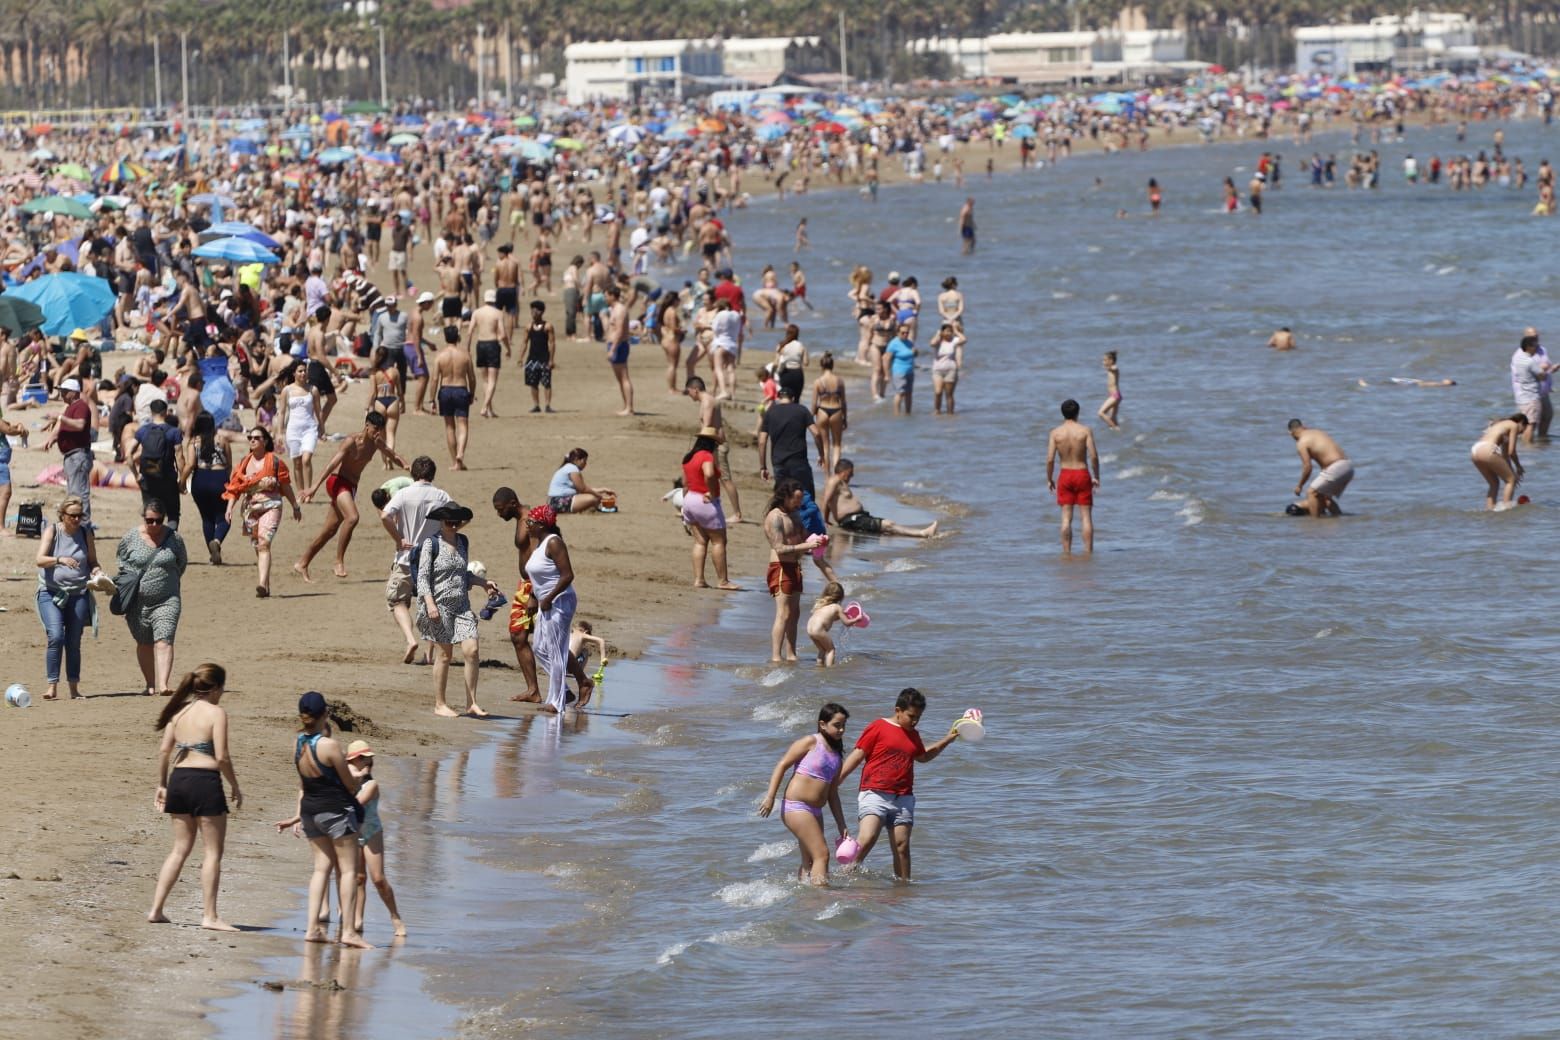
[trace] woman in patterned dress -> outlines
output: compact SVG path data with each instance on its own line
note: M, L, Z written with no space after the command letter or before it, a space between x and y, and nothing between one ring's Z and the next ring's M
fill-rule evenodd
M466 714L484 718L488 714L477 705L475 698L479 669L477 618L470 605L469 588L475 584L497 593L497 585L468 572L468 541L458 531L474 517L471 510L451 501L429 512L428 519L440 522L439 531L420 543L415 570L415 587L418 601L417 622L420 633L434 645L433 672L436 692L435 713L449 718L460 715L446 704L446 685L455 643L459 643L463 652Z
M187 565L186 548L178 532L165 524L166 509L158 499L148 499L142 510L142 524L126 533L118 545L117 558L120 571L128 569L140 572L136 603L124 616L137 647L137 659L146 682L146 695L155 691L167 696L173 693L171 682L174 654L174 641L181 611L180 582Z

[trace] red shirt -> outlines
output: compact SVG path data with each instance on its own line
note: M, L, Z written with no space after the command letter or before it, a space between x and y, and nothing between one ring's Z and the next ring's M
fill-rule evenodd
M710 494L710 490L703 473L703 465L708 462L714 465L715 461L712 453L708 451L699 451L689 461L683 464L684 483L685 491L689 493ZM718 487L719 473L718 466L715 466L716 483Z
M890 720L880 718L868 725L854 746L866 755L860 782L860 789L878 791L898 795L913 794L913 774L915 757L927 751L917 731L900 727Z
M743 290L734 281L721 280L712 291L713 297L717 300L726 300L732 309L745 315L746 310Z
M61 426L57 438L57 443L62 455L81 449L89 448L91 443L90 419L91 415L90 407L84 399L78 397L75 401L68 405L62 413L63 417L83 421L84 425L80 430L70 430Z

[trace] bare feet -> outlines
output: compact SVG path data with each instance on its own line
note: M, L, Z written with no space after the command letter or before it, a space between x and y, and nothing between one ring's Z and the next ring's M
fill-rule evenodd
M512 702L529 703L540 703L542 698L539 692L535 692L524 695L516 695L510 698Z
M726 519L729 524L739 524L743 522L742 515L738 514Z
M292 570L306 581L312 583L312 579L309 574L307 566L300 560L293 565Z
M322 929L312 929L306 933L305 942L327 944L332 942L326 931Z
M158 913L148 913L147 922L152 924L171 923L170 919L160 912Z
M57 689L50 688L50 691L45 693L42 698L46 700L55 700L58 696Z
M741 591L742 587L729 581L726 581L717 586L718 589L724 591Z
M701 581L697 581L692 584L692 588L700 589L709 588L708 582Z
M268 587L264 585L256 585L255 592L257 598L268 598L270 594L270 591Z
M482 718L488 718L490 714L473 703L467 707L465 714L471 717Z
M582 708L589 703L593 694L595 687L594 682L588 679L580 682L578 698L575 707Z
M554 715L559 714L558 710L555 706L548 704L542 704L539 710L544 713Z
M395 937L403 938L407 936L407 930L403 920L393 918L394 932Z
M338 564L333 569L334 575L339 579L344 579L348 577L348 573L343 564Z
M224 932L237 932L240 930L219 918L211 919L203 918L201 925L202 929Z
M412 643L408 647L403 657L403 664L412 664L416 657L420 644L416 643Z
M454 718L459 717L459 714L447 705L442 704L435 707L434 713L441 717Z
M462 460L456 460L452 469L459 471L463 471L468 469Z
M616 411L615 415L621 417L630 417L635 413L630 409Z

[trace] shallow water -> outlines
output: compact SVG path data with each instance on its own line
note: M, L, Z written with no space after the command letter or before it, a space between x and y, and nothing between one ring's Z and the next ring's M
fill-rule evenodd
M845 663L835 671L767 667L768 598L738 595L712 625L681 628L640 661L609 667L606 706L632 718L502 725L494 743L398 782L387 815L414 944L362 958L355 994L334 994L360 1035L708 1037L845 1027L868 1036L1552 1036L1560 942L1547 924L1556 799L1543 785L1556 709L1541 664L1558 643L1520 608L1547 603L1546 507L1560 499L1547 448L1527 451L1535 508L1488 516L1467 449L1489 418L1512 410L1506 364L1520 331L1556 299L1551 223L1527 218L1533 192L1406 187L1396 174L1403 153L1454 152L1450 131L1384 146L1380 192L1310 191L1286 141L1286 179L1260 220L1217 213L1221 177L1255 161L1258 142L1073 161L1056 170L972 183L982 238L975 258L957 256L957 188L885 189L875 208L849 192L767 204L735 222L741 262L787 261L795 218L810 218L808 347L855 348L843 280L853 262L918 274L929 302L944 274L957 274L969 298L971 340L958 417L934 419L924 370L916 417L900 421L858 399L847 448L874 511L914 521L962 502L938 542L837 538L837 565L874 625L845 637ZM776 757L831 698L851 708L850 740L908 684L929 694L923 732L931 739L968 706L985 710L988 738L917 769L916 883L895 886L882 848L863 872L821 892L796 884L787 831L752 814ZM1064 396L1098 407L1104 349L1121 351L1124 431L1096 431L1106 460L1094 560L1061 559L1043 473L1044 437ZM1284 424L1293 415L1333 433L1359 466L1340 522L1314 523L1281 515L1300 468ZM217 1016L225 1036L312 1035L239 1009L282 998L249 994ZM1549 139L1527 124L1507 128L1508 149L1535 170ZM1276 356L1261 345L1276 325L1294 326L1300 349ZM1453 389L1381 387L1391 375L1457 379ZM1165 186L1165 215L1143 217L1149 176ZM410 999L407 967L421 969L424 994L457 1005ZM1346 162L1347 141L1319 138Z

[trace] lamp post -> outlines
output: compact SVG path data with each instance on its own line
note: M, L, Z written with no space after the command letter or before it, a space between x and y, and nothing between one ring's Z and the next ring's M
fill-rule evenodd
M388 108L387 74L386 69L386 55L384 27L382 23L375 23L378 35L380 100L382 108Z

